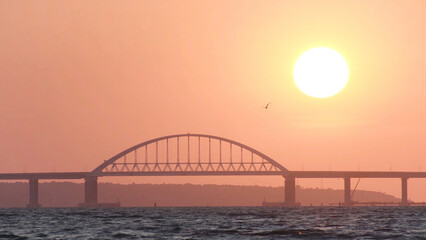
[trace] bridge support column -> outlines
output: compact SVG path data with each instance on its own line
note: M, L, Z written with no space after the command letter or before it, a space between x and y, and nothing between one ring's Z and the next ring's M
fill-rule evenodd
M85 180L85 206L91 207L92 205L93 207L97 205L98 201L97 196L98 198L97 181L97 177L86 177Z
M408 178L404 177L405 178L401 178L402 188L401 201L402 199L401 205L403 206L407 206L408 204L408 199L407 182Z
M37 208L41 207L38 200L38 179L29 179L29 203L27 204L27 208Z
M289 206L291 207L296 206L296 192L295 177L291 176L287 176L286 178L285 176L285 203L284 201L285 206Z
M352 206L351 193L351 179L349 177L345 177L344 180L344 206Z

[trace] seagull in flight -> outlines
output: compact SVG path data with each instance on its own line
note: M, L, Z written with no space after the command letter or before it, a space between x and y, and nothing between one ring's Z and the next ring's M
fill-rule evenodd
M268 109L268 108L271 103L270 101L268 104L265 104L267 105L263 108L267 109Z

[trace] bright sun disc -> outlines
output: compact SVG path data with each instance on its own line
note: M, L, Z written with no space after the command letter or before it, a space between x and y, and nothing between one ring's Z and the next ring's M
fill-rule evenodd
M310 96L320 98L325 98L334 95L344 88L347 82L349 74L349 70L345 59L336 51L332 49L324 47L316 47L318 48L313 48L306 51L300 56L295 65L293 73L296 84L301 91Z

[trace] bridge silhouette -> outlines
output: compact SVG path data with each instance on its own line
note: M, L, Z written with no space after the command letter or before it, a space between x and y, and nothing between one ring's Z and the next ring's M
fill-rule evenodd
M270 176L274 175L284 177L284 184L285 190L283 206L296 206L296 178L344 178L344 205L349 207L353 204L351 197L351 178L401 178L401 205L408 205L407 182L409 178L426 178L426 172L398 172L356 171L291 171L266 155L255 149L236 141L216 136L201 134L187 134L171 135L153 139L136 145L121 152L102 163L91 172L55 172L33 173L0 173L0 180L29 180L29 202L27 206L31 208L39 207L38 181L48 179L85 179L85 201L79 206L88 207L94 207L103 206L98 201L98 178L110 176L255 176Z

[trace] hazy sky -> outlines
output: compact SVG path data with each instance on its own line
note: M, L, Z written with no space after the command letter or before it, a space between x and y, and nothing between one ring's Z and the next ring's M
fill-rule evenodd
M166 135L189 132L211 134L236 140L261 151L291 170L361 170L426 171L426 26L426 1L173 1L30 1L0 0L0 172L79 171L92 170L104 160L127 148L145 140ZM350 75L345 89L335 96L325 99L312 98L302 93L294 83L292 72L296 60L305 50L319 46L329 47L341 53L348 63ZM282 185L283 179L279 177L233 178L139 178L125 180L137 182L176 182L275 185ZM358 188L384 191L400 197L400 180L363 180ZM426 180L409 180L409 199L426 202ZM343 188L343 181L322 180L323 187ZM320 180L300 180L299 184L306 187L320 187ZM261 107L272 101L268 111ZM122 181L112 178L108 181Z

